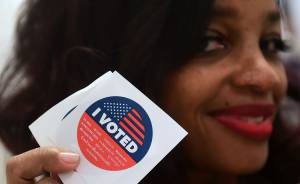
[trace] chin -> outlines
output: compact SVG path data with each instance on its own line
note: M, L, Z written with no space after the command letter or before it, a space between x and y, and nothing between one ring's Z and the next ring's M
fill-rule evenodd
M268 155L268 150L264 151L254 153L256 152L252 151L254 152L249 151L250 153L245 155L245 157L244 158L240 158L233 160L232 159L232 163L228 163L227 167L225 166L224 170L227 174L228 173L235 175L246 175L255 173L262 169L266 163Z
M240 166L236 168L231 169L231 171L228 171L234 175L245 175L252 174L259 171L260 170L264 167L266 159L262 162L252 163L250 166L250 164L248 165Z

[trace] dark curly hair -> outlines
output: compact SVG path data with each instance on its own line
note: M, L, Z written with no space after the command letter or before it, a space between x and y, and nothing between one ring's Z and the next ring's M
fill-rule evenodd
M164 78L172 71L178 68L195 55L201 45L199 41L202 37L207 26L214 1L210 0L133 0L127 1L113 0L107 1L97 0L27 0L24 5L24 9L20 15L16 31L16 38L14 54L1 78L0 93L0 138L15 155L38 146L28 129L28 125L49 108L72 93L88 84L108 70L117 70L153 100L158 103L159 90ZM160 164L162 169L156 169L145 179L146 183L160 176L168 181L180 182L181 174L173 167L176 161L166 167ZM179 156L176 152L176 156L169 155L164 161L173 160Z
M201 46L200 41L208 24L214 1L210 0L132 0L128 1L112 0L108 1L82 0L27 0L20 16L16 31L15 51L2 76L0 86L0 138L15 155L38 146L32 137L28 129L28 125L49 108L70 94L87 85L108 70L117 70L154 101L159 104L160 86L167 75L178 68L195 55ZM296 183L299 179L299 159L298 154L300 150L299 138L300 132L294 128L290 129L283 126L287 120L284 116L291 106L299 114L300 89L295 76L296 64L287 64L289 81L289 97L282 106L275 125L275 130L270 142L270 156L265 168L255 176L245 177L247 183L256 183L263 180L273 183ZM181 144L172 152L141 182L143 183L161 183L165 182L180 183L185 183L185 177L180 155Z

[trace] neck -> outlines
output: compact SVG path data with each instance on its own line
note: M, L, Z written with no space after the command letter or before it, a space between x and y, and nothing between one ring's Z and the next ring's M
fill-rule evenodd
M228 174L214 173L209 173L197 170L191 170L187 172L188 182L186 183L193 184L197 184L201 183L206 184L237 184L237 176Z

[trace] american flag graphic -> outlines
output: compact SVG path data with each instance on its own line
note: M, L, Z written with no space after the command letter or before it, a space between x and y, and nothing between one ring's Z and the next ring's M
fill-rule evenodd
M114 117L122 128L135 140L138 144L143 145L143 141L145 137L144 132L145 134L145 128L143 124L143 120L141 116L136 109L133 108L127 104L118 102L105 102L104 105L105 110L110 113L112 117Z

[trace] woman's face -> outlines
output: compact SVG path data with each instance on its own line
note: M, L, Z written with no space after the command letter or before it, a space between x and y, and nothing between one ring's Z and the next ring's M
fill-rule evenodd
M184 144L185 153L189 159L188 163L194 168L212 171L239 174L249 173L257 170L263 166L268 154L268 140L272 131L272 124L279 101L285 94L287 84L285 72L277 54L283 46L280 37L280 22L279 14L274 0L241 0L216 0L212 20L207 30L204 40L206 44L202 51L187 64L175 72L167 79L163 93L162 105L189 133Z

